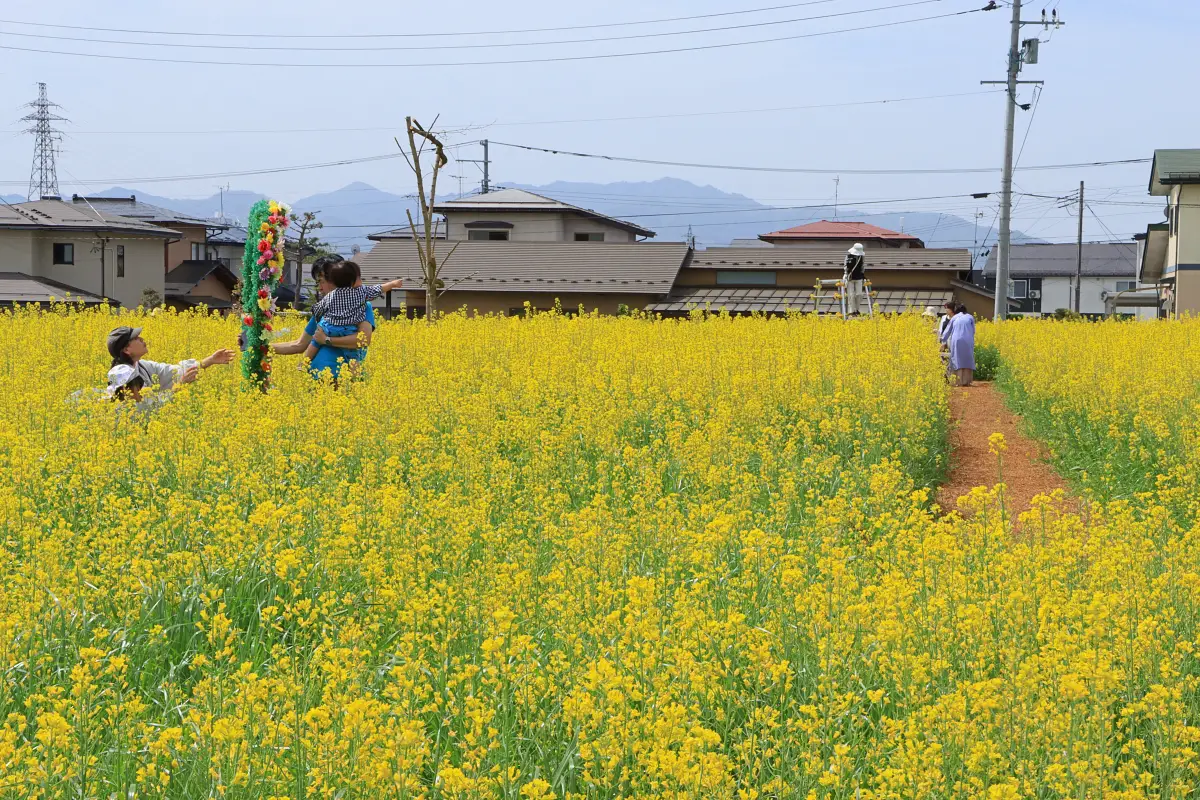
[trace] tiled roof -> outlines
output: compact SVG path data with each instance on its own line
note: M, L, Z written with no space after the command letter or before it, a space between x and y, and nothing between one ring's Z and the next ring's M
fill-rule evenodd
M178 238L181 234L177 231L130 218L102 213L83 206L78 206L58 200L47 199L27 203L0 205L0 228L24 230L99 231L123 234L133 236L142 235L166 238Z
M554 242L542 243L462 241L438 246L437 254L442 264L440 278L446 286L461 290L506 292L621 293L663 295L670 290L681 267L685 266L690 250L686 243L646 243ZM383 240L368 253L361 253L355 258L368 282L403 278L408 288L422 288L424 284L414 243L402 240Z
M86 197L75 194L71 199L72 204L88 208L93 208L105 216L119 216L155 224L177 224L213 226L219 225L216 220L206 220L136 200L136 196L124 197Z
M711 248L696 252L691 264L691 268L767 270L809 269L842 271L846 255L844 250L777 247L771 248L732 248ZM899 249L867 250L865 255L867 271L878 270L948 270L965 272L970 269L971 261L970 251L964 248L929 249L925 248L903 248Z
M231 226L224 230L221 230L216 233L209 236L207 240L209 244L218 245L244 246L248 235L246 228L237 226Z
M818 298L812 289L764 288L760 289L695 288L681 287L662 300L648 305L647 310L654 313L671 314L686 313L693 309L725 310L732 314L745 313L785 313L789 311L831 314L840 312L840 302L833 291L823 291ZM928 306L940 307L952 297L952 291L900 290L876 290L872 299L881 313L898 313L911 309L922 310Z
M69 299L73 302L82 302L89 305L102 303L102 298L94 294L50 279L32 276L22 273L0 272L0 305L6 305L26 303L48 303L54 301L64 301Z
M1077 268L1078 252L1076 244L1021 244L1012 246L1010 252L1010 275L1028 277L1074 276ZM1134 278L1137 271L1138 252L1136 243L1093 242L1084 244L1082 272L1084 276L1101 277L1121 277ZM995 275L998 255L994 247L984 267L984 275Z
M655 232L633 223L520 189L505 189L494 192L472 195L451 201L444 201L435 205L434 212L443 213L458 211L493 211L498 213L534 211L550 211L569 212L598 220L640 236L649 237L656 236Z
M765 241L819 240L838 239L852 243L857 241L870 240L902 243L907 242L918 247L923 247L923 242L915 236L897 232L863 222L823 220L761 235L759 238Z

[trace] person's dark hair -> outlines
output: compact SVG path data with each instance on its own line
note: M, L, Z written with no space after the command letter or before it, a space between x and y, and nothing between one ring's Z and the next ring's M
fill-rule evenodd
M132 379L124 385L114 391L113 396L115 401L122 401L126 400L128 395L134 390L141 390L145 385L143 378L139 376Z
M943 304L943 307L953 312L957 312L957 307L953 301L948 301Z
M134 362L132 358L122 351L112 358L110 367L114 367L120 365L134 365Z
M342 261L332 265L328 268L328 276L330 281L338 288L347 288L353 286L361 275L359 267L354 261Z
M964 304L960 303L955 306L956 313L968 313L968 310Z
M342 256L335 254L318 257L313 263L311 267L311 276L314 281L319 281L322 279L328 279L330 267L345 260Z

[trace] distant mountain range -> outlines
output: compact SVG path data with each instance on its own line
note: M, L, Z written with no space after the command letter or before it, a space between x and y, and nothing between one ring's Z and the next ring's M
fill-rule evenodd
M861 221L916 235L930 247L971 247L977 234L974 221L955 216L924 211L859 212L850 207L835 208L825 205L769 206L742 195L670 177L648 182L584 183L558 181L547 185L511 185L612 216L625 218L657 232L660 241L683 241L691 230L699 247L725 245L736 239L755 240L759 234L822 219ZM296 200L292 205L296 211L318 211L325 227L319 234L337 250L349 254L355 246L368 250L372 243L365 237L372 232L407 225L406 211L416 209L415 200L357 182L340 189ZM245 220L251 205L265 196L251 191L233 191L200 199L180 199L163 197L132 188L114 187L96 194L100 196L136 196L139 200L201 218L219 217L223 203L225 216ZM989 245L995 241L995 228L981 227L977 235ZM1041 241L1014 230L1013 243ZM25 198L10 195L7 202L22 202Z

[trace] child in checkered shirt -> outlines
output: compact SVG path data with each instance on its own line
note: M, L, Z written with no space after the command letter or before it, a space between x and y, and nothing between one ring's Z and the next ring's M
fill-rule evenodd
M314 305L311 313L327 336L332 338L356 334L360 323L366 319L366 306L372 300L402 286L402 281L398 279L383 284L364 286L361 281L361 270L354 261L343 261L329 267L329 278L336 288ZM311 342L305 354L308 359L314 358L320 348L317 343Z

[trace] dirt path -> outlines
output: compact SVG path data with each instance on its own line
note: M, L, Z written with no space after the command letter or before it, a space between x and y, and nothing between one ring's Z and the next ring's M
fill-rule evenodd
M946 481L939 489L936 500L945 512L957 510L956 499L978 486L991 486L998 482L997 458L989 449L989 435L998 432L1004 435L1008 449L1004 457L1004 481L1008 488L1008 506L1014 517L1028 510L1035 495L1050 492L1058 488L1068 491L1067 485L1045 460L1045 455L1040 445L1021 433L1018 417L1006 408L1001 393L989 383L976 383L969 387L951 389L950 405L952 417L950 471Z

